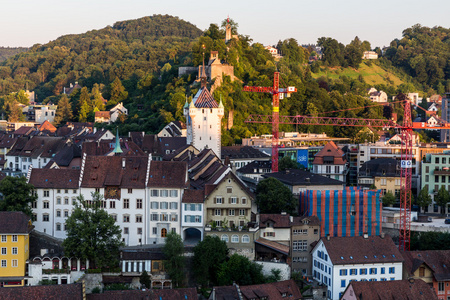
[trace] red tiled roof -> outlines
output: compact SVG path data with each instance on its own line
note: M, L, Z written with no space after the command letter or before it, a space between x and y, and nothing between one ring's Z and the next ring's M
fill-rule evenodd
M42 132L43 131L48 131L52 133L56 132L57 130L57 128L51 124L48 120L45 120L42 124L37 127L38 130Z
M187 173L187 162L167 161L152 161L150 164L150 174L148 184L149 187L154 187L179 188L185 188L188 186Z
M88 300L100 300L104 299L111 300L126 300L135 299L158 300L164 299L177 300L198 300L196 288L183 288L179 289L151 289L143 291L144 290L128 290L106 291L102 293L96 294L86 294Z
M337 146L332 140L325 145L323 149L318 152L315 156L313 163L314 164L324 164L324 157L334 157L334 161L333 165L342 165L346 163L345 159L343 158L344 154L344 152L340 149Z
M404 260L401 254L389 235L387 235L383 238L379 236L370 236L366 238L361 236L349 237L330 237L330 239L324 238L321 239L326 249L331 260L335 265L350 264L375 263L402 262Z
M274 224L273 225L274 228L289 228L290 226L290 215L286 214L287 215L277 214L260 214L260 225L261 229L266 227L266 223L271 220Z
M108 111L96 111L95 114L95 118L101 118L110 119L110 112Z
M424 251L410 251L402 252L403 256L405 260L404 265L405 271L412 276L412 275L421 265L426 264L432 271L434 277L438 280L450 280L450 250L428 250Z
M0 288L0 299L22 299L45 300L53 299L64 300L79 300L83 299L83 295L82 284L81 283L77 284L71 284L51 285L29 286L18 287L8 288Z
M22 212L12 211L2 211L0 214L0 234L10 234L29 233L32 228L29 224L30 218L29 216Z
M33 127L23 126L19 128L12 133L15 135L29 135L30 133L30 132L34 131L34 128Z
M204 201L204 191L202 190L195 190L187 189L189 190L185 190L183 195L182 202L185 203L203 203Z
M215 101L213 97L209 91L205 86L198 91L193 100L194 102L194 106L197 108L217 108L219 104Z
M241 292L245 300L254 299L261 299L262 297L266 297L271 300L283 300L288 299L297 300L302 298L300 290L294 280L286 280L277 282L263 284L246 286L240 286Z
M379 281L352 281L348 286L344 293L351 289L352 289L357 300L377 300L384 299L407 300L439 300L433 289L426 283L422 280L418 279L412 280Z
M72 169L42 169L32 168L29 183L38 188L47 188L51 189L55 188L66 189L77 189L78 187L80 172L80 170Z

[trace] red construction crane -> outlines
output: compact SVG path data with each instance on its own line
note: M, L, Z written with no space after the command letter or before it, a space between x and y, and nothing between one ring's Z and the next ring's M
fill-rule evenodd
M348 118L328 117L298 116L278 116L278 112L276 116L250 115L245 122L252 123L276 123L278 129L278 124L318 125L347 126L372 127L395 128L400 130L401 142L401 180L404 190L401 194L400 213L400 231L399 246L400 250L410 250L410 231L411 209L411 188L412 166L412 159L413 129L450 129L450 124L442 122L433 126L422 122L411 122L411 104L409 100L404 100L404 111L403 124L401 125L391 120L385 119L370 119Z
M297 89L294 87L283 88L279 88L279 72L274 72L274 78L273 87L244 86L243 91L268 93L272 94L272 151L272 172L278 172L278 154L279 132L279 102L280 98L283 100L285 93L287 97L290 97L290 93L297 92Z

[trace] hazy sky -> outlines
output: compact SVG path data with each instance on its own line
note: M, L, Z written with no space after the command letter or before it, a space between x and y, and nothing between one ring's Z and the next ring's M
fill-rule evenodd
M239 24L239 33L250 36L256 42L266 44L276 44L278 40L294 37L301 44L314 43L322 36L334 38L346 45L356 36L371 43L372 47L388 45L394 38L401 38L403 30L417 23L429 27L440 26L450 28L450 0L379 0L375 1L337 0L308 1L302 0L271 0L231 0L225 1L181 0L89 0L68 1L64 0L0 0L0 46L31 46L37 43L43 44L55 39L62 35L82 33L94 29L100 29L117 21L134 19L155 14L169 14L185 20L204 30L212 23L219 23L229 15Z

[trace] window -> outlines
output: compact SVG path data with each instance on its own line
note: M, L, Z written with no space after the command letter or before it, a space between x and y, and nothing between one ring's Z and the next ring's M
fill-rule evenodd
M159 190L151 190L151 196L154 197L159 197Z
M138 209L142 209L142 205L143 201L142 199L137 199L136 202L136 208Z
M246 214L246 209L240 209L239 212L239 216L245 216Z
M151 208L154 209L158 209L159 207L159 203L155 201L152 201L151 204Z
M420 267L419 270L419 277L424 277L425 275L425 268L424 267Z
M230 204L237 204L237 197L231 197L230 200Z
M76 194L77 192L77 190L75 188L73 191L73 194Z
M314 234L318 234L318 229L314 229Z
M64 212L64 217L69 217L69 212L70 211L66 210Z
M176 190L170 190L170 197L178 197L178 191Z
M136 215L136 223L142 223L142 215Z
M346 287L346 280L341 280L341 287L344 288Z
M48 209L49 207L49 201L44 201L43 203L43 207L44 209Z
M438 291L440 292L444 292L445 290L445 282L438 282Z
M152 234L157 234L157 227L152 227Z
M61 203L61 198L59 197L57 197L56 202L56 204L60 205Z
M389 270L389 274L394 274L395 272L395 267L390 267Z
M125 223L129 223L130 222L130 218L129 215L123 215L123 222Z
M154 221L158 221L158 214L154 213L151 215L151 220ZM156 235L156 232L155 233Z
M68 189L65 189L65 192L66 194L69 193Z
M381 267L380 270L380 274L385 274L385 267Z
M221 214L221 209L215 209L215 216L220 216Z
M2 235L1 238L1 242L7 242L7 236L6 235Z
M161 202L160 204L160 208L163 209L168 209L168 202Z
M381 184L382 186L386 186L387 184L387 179L385 178L381 178Z
M350 275L357 275L357 269L350 269Z
M178 203L176 202L170 202L170 209L178 209ZM194 209L195 211L195 207L194 205Z
M229 211L228 215L231 216L235 216L235 209L229 209Z
M227 244L229 242L229 238L228 235L224 234L221 236L221 240L226 242Z
M60 189L57 189L57 192L58 194L62 192L61 191Z
M62 224L58 223L56 225L56 231L61 231L61 225Z
M227 187L227 193L232 193L232 187Z
M340 272L340 276L346 276L347 274L347 270L345 269L341 269Z
M95 188L95 192L98 193L100 193L100 188Z
M243 235L242 238L242 243L250 243L250 240L249 235Z
M115 209L115 201L110 201L110 207L111 209Z
M223 202L223 198L221 197L216 197L216 204L222 204Z
M1 267L7 267L7 260L1 260Z
M129 234L129 228L128 227L124 227L124 234Z
M49 220L49 214L44 214L43 216L43 220L44 222L48 222Z
M64 204L67 205L69 204L69 198L65 198L64 200Z
M124 209L128 209L129 207L129 199L124 199L123 206Z
M237 235L232 235L231 242L234 243L239 243L239 236Z
M242 198L241 201L241 202L244 206L245 204L246 206L247 200L246 198Z
M7 255L7 248L6 247L2 247L1 250L1 255Z
M369 270L369 274L377 274L377 269L375 268L370 268Z
M175 222L179 221L178 220L178 215L176 214L170 214L170 221Z
M13 259L12 262L12 267L18 267L18 260L17 259Z
M160 221L168 221L168 215L166 213L162 213L160 216Z
M366 268L362 268L361 270L360 268L360 275L367 275L367 269Z
M128 188L128 194L132 194L132 190L133 192L132 188Z
M43 195L45 197L49 197L49 191L48 190L44 190Z
M142 234L142 228L140 227L138 228L137 229L137 234L140 235Z
M57 210L56 213L56 217L61 217L61 210Z
M168 190L161 190L160 192L160 196L163 197L168 197Z

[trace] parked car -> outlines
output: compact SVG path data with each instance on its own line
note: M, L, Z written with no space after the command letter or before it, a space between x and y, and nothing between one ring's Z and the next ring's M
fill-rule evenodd
M445 220L445 224L450 224L450 218L446 218Z

